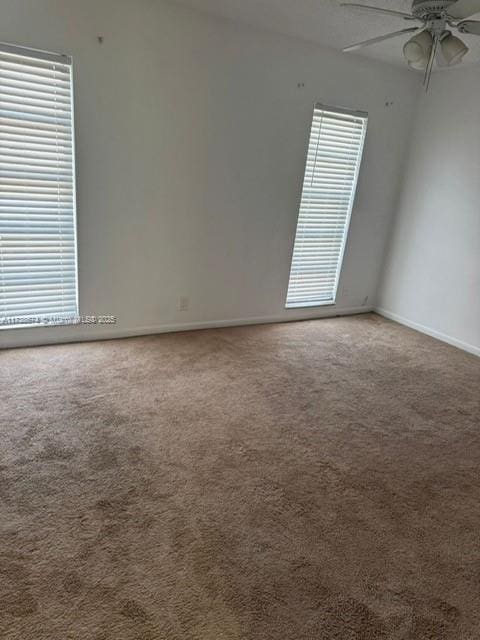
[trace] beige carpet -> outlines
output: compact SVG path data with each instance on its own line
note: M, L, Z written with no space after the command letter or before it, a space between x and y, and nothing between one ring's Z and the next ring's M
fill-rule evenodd
M472 640L480 638L480 359L371 315L291 324L208 331L85 344L1 352L0 455L0 638L10 640Z

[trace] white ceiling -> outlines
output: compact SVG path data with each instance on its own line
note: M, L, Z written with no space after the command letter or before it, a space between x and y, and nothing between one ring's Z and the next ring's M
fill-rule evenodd
M340 0L176 0L177 3L276 32L298 37L340 50L347 45L373 37L408 27L413 25L400 18L371 14L361 11L340 6ZM405 64L402 54L402 46L409 36L402 36L386 42L379 43L347 55L362 55L393 64ZM374 6L410 12L411 0L351 0ZM480 37L472 36L461 36L471 49L463 64L480 62Z

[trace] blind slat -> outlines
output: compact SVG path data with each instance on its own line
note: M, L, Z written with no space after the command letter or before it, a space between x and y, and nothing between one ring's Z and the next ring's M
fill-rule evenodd
M343 110L337 113L330 109L325 110L317 106L314 111L307 156L304 180L290 275L286 307L312 306L335 302L343 256L366 132L367 118L348 114Z

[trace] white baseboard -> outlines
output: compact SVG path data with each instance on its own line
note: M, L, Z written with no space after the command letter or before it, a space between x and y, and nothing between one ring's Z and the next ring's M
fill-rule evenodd
M157 325L129 328L106 326L101 329L94 325L82 330L78 325L70 327L51 327L47 329L40 327L34 327L27 329L13 329L0 348L13 348L95 341L116 339L168 333L241 326L282 323L313 320L339 316L345 316L369 313L373 311L373 307L353 307L340 309L333 307L328 309L324 308L315 315L305 315L300 311L292 316L268 316L170 324ZM5 334L11 330L3 330ZM20 336L17 332L23 332Z
M480 356L480 348L428 327L382 308L374 308L374 312L386 318L413 329L453 346L463 350L476 356Z

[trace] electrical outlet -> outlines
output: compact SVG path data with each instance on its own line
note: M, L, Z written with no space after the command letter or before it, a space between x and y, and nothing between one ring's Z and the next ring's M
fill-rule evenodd
M179 311L182 312L188 311L189 307L189 298L186 296L181 296L179 300Z

